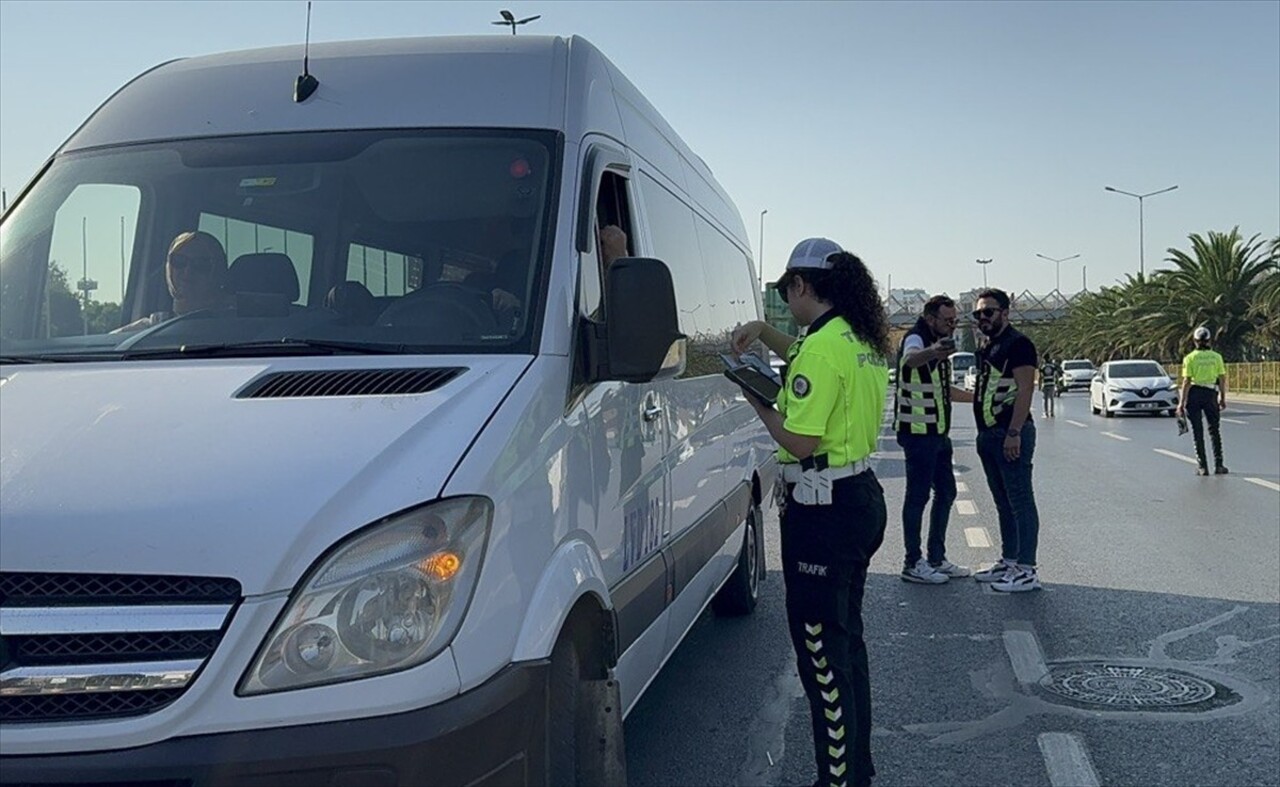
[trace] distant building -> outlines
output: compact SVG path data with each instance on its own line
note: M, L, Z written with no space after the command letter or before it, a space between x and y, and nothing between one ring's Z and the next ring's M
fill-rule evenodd
M763 297L765 321L775 328L791 336L795 336L799 333L796 324L791 314L789 306L784 302L776 289L768 286L763 292Z

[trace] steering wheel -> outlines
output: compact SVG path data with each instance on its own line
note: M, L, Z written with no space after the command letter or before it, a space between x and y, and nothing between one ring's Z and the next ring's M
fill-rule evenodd
M491 294L457 282L448 281L436 283L403 297L384 311L379 321L383 325L395 327L429 327L463 337L476 337L498 333L498 326L491 307Z

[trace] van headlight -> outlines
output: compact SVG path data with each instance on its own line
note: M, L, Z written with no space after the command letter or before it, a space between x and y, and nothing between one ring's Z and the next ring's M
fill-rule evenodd
M249 695L359 679L414 667L439 654L456 633L475 586L493 511L492 501L482 497L459 497L429 504L368 528L337 547L311 569L268 636L240 686L237 694Z

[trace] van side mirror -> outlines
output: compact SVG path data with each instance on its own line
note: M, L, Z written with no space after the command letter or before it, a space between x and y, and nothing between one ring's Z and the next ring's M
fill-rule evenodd
M591 377L595 381L608 380L639 383L675 377L684 372L687 359L687 337L679 331L674 288L670 272L665 263L654 258L619 258L608 269L605 285L605 317L602 341L588 353L596 359Z

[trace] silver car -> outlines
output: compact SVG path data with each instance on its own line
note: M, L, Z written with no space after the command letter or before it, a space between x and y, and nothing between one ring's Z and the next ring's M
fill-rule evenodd
M1149 360L1124 360L1104 363L1090 384L1090 405L1092 413L1112 417L1119 412L1141 412L1173 416L1178 403L1178 393L1176 385L1159 363Z

